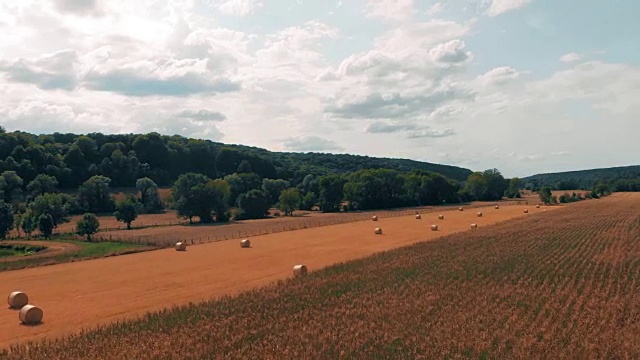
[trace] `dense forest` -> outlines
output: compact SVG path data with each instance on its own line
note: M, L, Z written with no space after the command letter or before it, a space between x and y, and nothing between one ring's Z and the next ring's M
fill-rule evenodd
M201 173L212 178L219 178L238 172L253 172L263 178L282 179L298 184L307 174L320 175L350 172L365 169L390 169L402 171L421 170L438 173L455 180L464 181L472 171L467 169L402 159L383 159L364 156L309 153L277 153L253 147L234 145L227 145L206 140L189 139L181 136L164 136L156 133L111 135L96 133L82 135L57 133L44 135L35 135L22 132L7 133L0 130L0 172L7 170L15 171L27 184L39 174L46 174L56 178L60 188L76 188L95 174L110 177L112 187L133 187L138 178L148 177L160 186L169 186L182 174L189 172Z
M595 189L606 189L610 191L640 191L640 165L636 166L616 167L575 171L541 174L534 175L522 179L527 189L536 190L542 187L548 187L554 190Z

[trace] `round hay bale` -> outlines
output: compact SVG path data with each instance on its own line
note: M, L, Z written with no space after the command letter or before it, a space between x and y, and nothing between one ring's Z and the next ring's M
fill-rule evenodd
M418 213L415 217L417 218L415 219L419 219L417 220L421 219L421 215L419 214Z
M536 208L540 208L540 205L536 205Z
M463 207L459 207L459 211L463 211L464 210Z
M471 228L474 229L475 229L479 226L476 224L471 224Z
M374 216L376 215L372 216L372 221L378 221L378 216Z
M528 209L524 209L524 212L525 214L528 213Z
M8 304L11 308L15 309L19 309L23 307L28 304L29 299L26 293L20 291L16 291L11 293L8 297Z
M303 276L307 274L308 270L306 265L295 265L293 269L293 273L294 277L299 277Z
M477 217L482 217L483 215L483 213L481 212L477 212Z
M431 230L433 231L437 231L438 229L438 225L431 225Z
M186 251L187 246L186 242L177 242L175 246L176 251Z
M375 228L374 232L377 236L378 235L382 234L382 229L380 228Z
M41 322L43 318L43 312L40 308L33 305L26 305L22 307L19 313L19 318L22 323L29 325L33 324L37 324Z
M445 219L444 218L444 215L440 215L437 217L441 220Z
M497 205L496 204L495 209L499 209L499 206Z
M251 243L249 239L243 239L242 241L241 239L240 245L241 243L241 248L249 248L251 247Z

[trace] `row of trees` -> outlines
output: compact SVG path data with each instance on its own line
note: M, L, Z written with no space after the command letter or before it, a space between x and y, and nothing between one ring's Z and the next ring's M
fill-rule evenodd
M417 170L410 172L403 172L387 169L365 169L343 175L333 174L321 176L307 175L296 187L284 179L261 179L256 173L234 173L219 179L212 179L204 174L190 173L181 175L172 188L173 207L177 210L178 216L188 219L191 223L195 217L201 222L226 222L232 217L236 219L252 219L265 217L271 207L276 206L288 216L296 209L309 210L316 206L323 212L332 212L392 208L396 207L429 205L472 200L500 200L510 186L516 186L518 182L509 182L495 169L471 174L464 188L460 183L446 178L439 174ZM233 206L238 210L234 213L229 212Z
M129 229L132 221L141 213L158 213L165 209L160 199L157 185L150 178L141 178L136 181L136 189L139 197L130 195L119 201L115 201L110 186L111 179L99 175L91 177L80 186L74 194L59 192L57 188L58 184L56 179L46 174L40 174L25 186L22 178L13 171L4 171L0 176L0 187L3 197L0 207L0 238L5 238L9 231L15 229L29 236L37 229L47 239L62 224L69 222L70 215L88 213L113 213L119 221L126 223Z

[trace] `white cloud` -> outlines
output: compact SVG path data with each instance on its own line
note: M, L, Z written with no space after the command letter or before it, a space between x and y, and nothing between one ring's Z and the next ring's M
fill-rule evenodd
M39 88L45 90L57 89L72 90L77 86L77 69L78 57L76 52L72 50L65 50L50 54L46 54L32 60L22 58L13 60L0 60L0 73L4 73L8 80L17 82L34 84Z
M429 53L434 60L438 62L454 64L463 62L472 58L471 52L465 50L465 42L458 39L454 39L446 43L441 44L430 50Z
M569 63L578 61L582 59L583 57L583 55L578 53L572 52L573 53L568 53L564 55L561 56L559 60L562 62Z
M198 110L184 110L176 114L176 117L180 118L184 118L191 119L197 121L222 121L226 119L226 116L220 112L206 109L200 109Z
M413 0L368 0L365 11L368 17L381 19L384 21L389 21L396 22L405 21L411 18L414 12Z
M407 137L408 139L429 138L438 138L450 136L455 134L455 132L452 128L436 129L427 128L425 129L409 133Z
M438 2L438 3L433 4L427 12L428 15L430 16L434 16L440 13L444 10L444 6L442 3Z
M497 16L502 14L525 6L529 4L532 0L492 0L490 5L487 11L487 14L492 17Z
M502 85L507 84L521 77L521 73L514 68L507 66L502 66L490 70L484 74L478 76L477 80L482 84L486 86L495 85Z
M102 9L100 5L99 0L54 0L54 4L58 10L79 15L103 15Z
M245 16L251 14L263 6L262 1L258 0L227 0L217 6L219 11L225 14L239 16Z
M293 137L287 138L282 141L282 145L287 149L293 151L307 152L324 151L338 150L342 150L343 148L339 146L333 141L316 136L308 136L306 137L301 137L295 138Z

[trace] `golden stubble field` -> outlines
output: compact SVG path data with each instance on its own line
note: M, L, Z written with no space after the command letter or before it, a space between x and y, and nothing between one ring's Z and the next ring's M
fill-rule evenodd
M542 216L541 212L557 210L564 207L541 207L512 205L495 210L492 206L478 207L460 212L452 209L423 215L419 221L412 215L384 218L377 222L369 220L251 237L252 248L241 249L238 241L226 241L190 246L186 252L177 252L171 249L37 268L0 273L0 289L7 295L13 291L24 291L29 295L31 302L44 310L44 321L40 326L30 327L20 325L17 311L6 309L0 311L0 347L31 340L68 335L94 326L143 315L148 312L168 307L229 295L271 283L291 276L293 265L306 264L311 271L337 263L370 255L374 253L469 230L471 223L477 223L479 228L523 216ZM383 228L383 235L374 235L374 227ZM431 224L439 224L439 232L430 231ZM438 213L445 214L445 220L437 220ZM476 217L477 211L483 211L483 217ZM529 215L522 211L529 208Z

